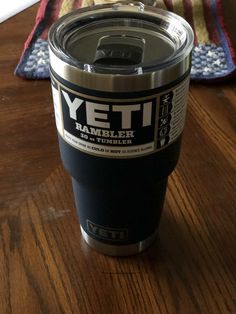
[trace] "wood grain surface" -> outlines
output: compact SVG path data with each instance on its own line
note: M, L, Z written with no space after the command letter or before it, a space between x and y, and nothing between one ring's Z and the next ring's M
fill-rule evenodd
M82 239L76 214L70 179L60 163L49 81L26 81L14 76L13 72L19 58L25 40L33 25L37 5L0 25L0 129L0 170L0 314L75 313L117 314L196 313L236 313L235 296L235 283L236 257L235 253L236 159L235 131L236 127L236 86L235 81L214 85L192 84L190 90L188 113L179 163L175 171L170 177L162 220L160 225L158 238L149 250L137 256L125 258L115 258L104 256L89 248Z

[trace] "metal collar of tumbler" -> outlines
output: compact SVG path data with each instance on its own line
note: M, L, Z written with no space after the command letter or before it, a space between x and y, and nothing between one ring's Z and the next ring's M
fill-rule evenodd
M50 61L52 70L62 78L81 87L96 90L122 92L140 91L157 88L173 82L173 78L179 78L189 71L191 54L193 43L193 33L189 24L182 18L172 13L136 2L121 2L113 4L100 5L75 11L59 19L51 28L49 33L50 53Z

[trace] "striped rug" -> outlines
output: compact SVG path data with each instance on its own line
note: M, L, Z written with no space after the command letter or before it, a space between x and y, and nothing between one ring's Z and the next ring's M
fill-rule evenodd
M193 52L191 76L192 80L217 80L232 77L236 72L236 55L232 40L236 35L236 33L232 33L227 27L227 22L229 19L226 15L233 10L231 1L217 0L144 0L145 3L167 10L175 12L186 19L191 25L194 31L195 37L195 44ZM80 7L84 7L99 4L117 2L114 0L42 0L40 6L36 19L36 24L25 44L25 48L15 72L16 75L29 79L49 78L49 73L48 44L47 40L48 30L53 21L67 13ZM236 26L236 20L234 20L234 26ZM228 5L226 8L226 1Z

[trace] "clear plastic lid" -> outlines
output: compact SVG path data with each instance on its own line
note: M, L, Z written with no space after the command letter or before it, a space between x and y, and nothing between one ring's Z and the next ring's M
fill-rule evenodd
M74 12L64 17L55 23L50 31L49 37L51 47L58 57L84 71L88 72L106 74L139 74L156 71L180 62L191 52L193 43L193 33L191 28L185 20L172 13L147 6L145 6L141 3L118 3L111 5L97 6L91 9L78 12Z

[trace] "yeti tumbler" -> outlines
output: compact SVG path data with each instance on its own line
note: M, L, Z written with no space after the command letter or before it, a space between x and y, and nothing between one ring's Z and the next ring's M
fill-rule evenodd
M185 119L193 42L193 31L185 20L172 13L139 3L122 3L100 5L75 11L64 16L54 23L49 32L50 67L56 124L62 161L71 176L77 209L83 237L90 246L105 254L118 256L135 254L142 251L150 245L156 234L162 211L168 177L174 169L178 160L182 134Z

